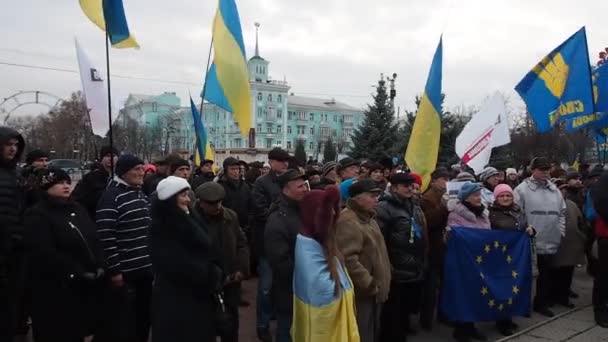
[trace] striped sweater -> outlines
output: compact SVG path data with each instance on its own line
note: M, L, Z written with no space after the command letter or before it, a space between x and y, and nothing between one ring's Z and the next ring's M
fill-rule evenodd
M151 221L149 200L144 193L139 189L131 187L119 178L115 177L103 194L97 206L96 217L98 236L104 250L108 265L108 271L110 275L114 275L152 267L148 250L148 232Z

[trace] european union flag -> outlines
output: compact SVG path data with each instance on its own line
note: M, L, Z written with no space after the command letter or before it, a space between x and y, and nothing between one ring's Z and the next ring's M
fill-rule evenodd
M526 103L528 110L539 132L545 132L551 130L560 121L594 113L592 84L585 28L583 27L577 32L543 58L518 84L515 89Z
M452 229L448 243L445 261L443 289L441 303L441 308L449 320L459 322L493 321L516 316L528 316L530 312L530 304L532 276L531 271L531 248L529 236L523 232L499 230L486 230L458 227Z

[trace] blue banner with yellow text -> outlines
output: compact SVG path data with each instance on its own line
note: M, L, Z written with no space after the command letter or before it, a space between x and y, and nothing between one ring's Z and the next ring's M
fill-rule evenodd
M460 227L452 228L447 246L444 271L444 284L441 303L441 309L450 321L461 322L495 321L512 317L529 315L532 279L531 268L531 240L525 232L504 230L486 230Z
M593 90L595 109L595 113L590 114L577 117L566 121L566 131L571 132L585 128L591 128L595 129L599 128L608 127L608 64L604 64L594 69L592 74Z
M545 132L551 130L556 124L561 121L595 113L593 99L592 83L585 28L583 27L540 61L519 83L515 88L526 104L529 113L539 132Z

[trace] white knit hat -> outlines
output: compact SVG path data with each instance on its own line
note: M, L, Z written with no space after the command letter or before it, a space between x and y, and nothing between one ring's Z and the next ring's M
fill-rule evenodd
M512 174L517 175L517 170L514 168L507 168L506 171L506 175L510 175Z
M186 189L190 189L190 185L184 178L172 176L169 176L159 182L156 189L159 200L163 201L168 199Z

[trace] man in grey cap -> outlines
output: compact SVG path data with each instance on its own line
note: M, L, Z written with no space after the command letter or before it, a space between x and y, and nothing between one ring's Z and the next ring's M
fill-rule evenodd
M224 273L223 288L225 305L234 329L227 335L220 336L222 341L238 341L239 319L238 307L240 302L241 282L249 272L249 251L245 235L240 226L237 214L232 210L221 205L226 195L224 189L220 184L213 182L206 182L198 187L195 192L197 200L194 205L193 216L200 224L206 228L211 239L214 250L214 254L220 257L219 264Z
M550 180L549 170L551 166L547 159L543 157L537 157L532 160L530 167L532 171L532 176L521 183L514 191L514 201L523 209L529 225L537 231L536 240L536 246L539 275L536 284L536 294L533 307L536 312L548 317L553 317L554 313L548 308L551 304L552 282L552 256L556 254L566 230L566 204L560 191Z
M258 338L265 342L272 340L269 331L269 325L272 314L272 305L270 296L270 292L272 285L272 272L264 253L264 233L270 207L279 197L281 193L281 188L277 179L287 171L289 162L291 157L288 152L280 148L275 148L268 153L269 162L271 169L269 173L257 179L254 184L252 192L253 206L252 212L253 214L252 222L253 236L255 251L259 257L258 268L259 279L256 303L257 329Z

